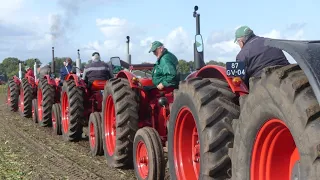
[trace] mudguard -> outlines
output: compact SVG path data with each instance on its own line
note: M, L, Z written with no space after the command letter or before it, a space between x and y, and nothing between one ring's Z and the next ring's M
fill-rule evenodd
M242 82L239 86L235 86L232 82L232 78L228 77L226 74L226 68L221 66L213 65L207 65L203 67L198 71L194 72L187 77L186 79L197 77L208 78L215 78L222 79L227 81L230 87L234 94L235 93L244 94L248 94L248 89L244 83Z
M319 103L320 103L320 40L312 41L304 41L290 40L274 39L266 38L265 45L268 46L278 48L284 51L285 51L293 57L293 58L299 65L306 75L313 90Z
M131 88L139 88L139 85L134 82L133 79L134 77L137 78L134 74L128 71L122 70L116 75L116 78L123 78L128 79L129 83Z
M73 79L75 82L77 87L81 87L86 88L86 85L83 79L79 78L76 74L68 74L65 78L65 80Z

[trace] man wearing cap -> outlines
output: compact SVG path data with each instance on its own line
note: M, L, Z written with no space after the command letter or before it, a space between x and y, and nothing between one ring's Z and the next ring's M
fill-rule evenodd
M235 42L239 45L241 49L236 58L236 61L245 62L246 66L246 74L244 78L245 83L249 88L249 77L260 77L262 69L269 66L281 65L285 66L290 64L284 54L283 51L277 48L266 46L264 45L265 37L256 36L252 30L247 26L241 26L236 30L235 35Z
M102 61L101 62L100 55L98 52L94 52L92 55L92 62L85 67L83 73L83 78L87 84L91 84L94 80L107 80L113 77L113 75L110 68L108 64Z
M72 59L68 57L63 63L63 65L65 66L61 67L60 72L60 83L62 83L65 78L72 70Z
M165 87L172 87L176 88L178 86L179 82L179 77L178 77L176 68L178 64L178 60L176 56L170 52L165 48L164 47L162 43L158 41L154 41L151 46L151 48L148 53L152 52L157 58L157 60L152 71L152 80L154 85L156 85L159 90L161 90Z

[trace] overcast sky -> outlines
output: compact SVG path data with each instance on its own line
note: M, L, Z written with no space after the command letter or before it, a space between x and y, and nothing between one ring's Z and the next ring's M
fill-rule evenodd
M69 56L74 60L77 56L77 49L80 49L82 61L87 61L94 51L99 51L103 59L107 60L112 56L119 56L125 60L127 34L131 37L131 45L132 63L138 63L146 61L151 62L155 61L154 55L148 53L152 40L159 40L180 59L193 60L193 40L195 33L195 20L192 15L194 5L198 5L201 16L201 30L205 43L204 48L205 60L234 61L240 47L233 43L235 28L244 25L250 26L254 31L258 35L274 38L293 39L299 40L304 39L320 39L318 34L320 30L318 10L320 4L320 0L262 0L258 1L250 0L239 1L235 0L163 0L159 1L141 0L15 0L6 1L1 0L0 13L0 61L7 57L17 57L23 60L37 57L43 62L49 62L51 58L51 47L55 46L55 55L59 57Z

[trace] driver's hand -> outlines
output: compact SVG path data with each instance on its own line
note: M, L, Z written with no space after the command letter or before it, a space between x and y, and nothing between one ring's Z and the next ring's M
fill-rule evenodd
M157 84L157 88L160 90L162 90L164 87L162 83L161 82L158 86Z

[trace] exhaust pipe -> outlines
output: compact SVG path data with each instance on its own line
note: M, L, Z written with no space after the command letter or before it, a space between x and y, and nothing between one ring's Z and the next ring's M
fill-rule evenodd
M21 81L22 77L22 68L21 63L23 62L19 61L19 78Z
M126 40L127 46L127 63L131 65L131 55L129 51L129 50L130 36L125 37L127 38L127 42Z
M34 59L34 70L35 82L37 79L37 59Z
M197 50L197 46L195 42L194 45L194 61L195 69L198 70L205 66L204 59L204 55L202 50L202 52L198 52ZM195 6L194 8L193 17L196 18L196 35L200 35L200 14L197 13L198 7L199 6Z
M52 47L52 60L51 69L51 73L54 74L55 72L55 66L54 53L54 47Z
M77 66L76 70L76 74L79 78L80 77L80 73L81 63L80 54L79 50L80 52L79 48L77 51L78 51L78 58L76 60L76 68Z

